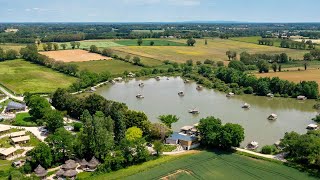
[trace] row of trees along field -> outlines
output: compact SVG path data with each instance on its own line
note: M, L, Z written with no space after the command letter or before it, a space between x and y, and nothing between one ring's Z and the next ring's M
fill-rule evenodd
M57 110L50 109L50 105L46 99L42 97L29 94L25 97L30 108L30 114L40 122L41 120L47 126L50 132L46 139L46 143L41 143L28 153L29 158L21 170L28 174L39 164L46 168L60 165L70 158L85 159L90 159L94 156L102 163L98 168L98 172L108 172L118 170L129 166L147 161L156 157L150 155L146 147L146 142L154 142L155 151L160 154L163 148L162 141L171 134L171 124L176 122L180 119L173 115L164 115L159 117L160 121L165 124L157 123L151 123L143 112L129 110L125 104L107 100L100 96L95 94L85 97L80 97L72 95L63 89L58 89L52 96L52 104ZM244 138L244 130L240 125L234 124L230 124L222 125L220 120L213 117L209 117L200 120L199 130L203 138L201 142L209 148L214 147L228 149L234 146L238 146ZM73 135L64 129L61 112L75 118L80 119L83 125L78 133Z
M4 51L0 46L0 61L11 60L17 59L19 55L17 51L12 49L10 49L6 51Z
M303 95L311 99L317 99L319 94L318 85L315 81L303 81L299 83L296 83L285 80L282 80L277 77L271 78L259 78L244 71L233 68L234 67L215 67L210 64L198 64L194 66L191 60L182 65L182 72L183 76L189 78L194 79L197 83L202 84L207 87L217 89L221 91L228 92L233 92L237 94L245 93L248 94L256 93L258 95L264 96L269 93L273 93L277 96L288 97L295 97L301 95ZM238 61L234 61L237 62L242 62Z
M60 48L58 43L46 42L48 43L43 43L42 46L43 50L46 51L50 51L54 50L56 51L60 49L61 47L64 51L68 46L68 44L64 43L60 44ZM72 41L70 43L71 48L74 49L76 48L79 49L81 44L80 42ZM41 42L39 41L37 41L36 45L40 46Z

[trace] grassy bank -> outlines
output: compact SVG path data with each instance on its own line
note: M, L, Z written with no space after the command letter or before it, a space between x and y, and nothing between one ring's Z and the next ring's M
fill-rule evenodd
M45 93L49 93L55 90L60 87L63 88L69 87L72 83L76 81L76 78L68 76L45 67L37 65L21 59L12 60L0 62L0 83L17 93L21 94L25 92L40 93L44 92Z

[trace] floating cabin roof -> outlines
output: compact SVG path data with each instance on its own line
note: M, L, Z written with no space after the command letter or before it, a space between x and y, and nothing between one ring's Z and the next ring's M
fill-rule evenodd
M1 128L0 126L0 132L4 132L10 130L10 127L6 126L2 126Z
M28 135L26 136L19 137L13 138L12 137L12 141L15 143L25 141L30 140L30 136Z
M26 132L27 131L21 131L17 132L14 132L10 134L10 137L15 137L24 136Z
M35 174L39 177L43 177L46 176L48 172L46 171L48 170L46 170L39 164L35 170L34 169Z
M8 148L0 152L0 154L5 155L3 156L7 156L15 152L17 149L13 147L9 147L11 148Z
M7 110L22 110L26 108L26 105L24 104L12 101L10 101L7 106L6 109Z
M176 140L190 141L194 141L197 140L197 137L183 134L176 132L175 132L167 139Z

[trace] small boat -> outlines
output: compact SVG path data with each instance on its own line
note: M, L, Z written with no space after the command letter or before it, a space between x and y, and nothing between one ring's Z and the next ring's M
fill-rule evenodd
M200 85L199 85L195 88L198 90L202 90L204 88Z
M155 77L156 80L159 81L160 80L160 76Z
M123 78L122 77L118 77L113 79L115 80L113 81L119 82L123 80Z
M250 150L254 150L258 148L259 147L258 142L254 141L253 141L249 143L247 143L249 144L245 147Z
M250 104L246 103L242 106L242 108L247 109L249 109L251 107Z
M307 127L308 130L317 130L318 129L318 125L314 124L309 124Z
M136 98L141 99L145 98L144 97L143 95L139 94L138 95L137 93Z
M297 96L297 100L307 100L307 97L300 95L301 96Z
M139 83L139 87L144 87L144 83Z
M270 93L269 94L268 92L267 97L273 98L274 96L274 94Z
M233 97L235 94L231 92L230 92L225 96L228 97Z
M134 78L135 76L135 74L131 72L129 73L128 73L127 77Z
M179 97L180 96L184 96L184 92L183 91L179 91L181 92L178 92Z
M166 79L169 80L169 78Z
M190 82L187 78L186 80L185 78L184 83L189 83Z
M269 115L267 119L270 120L276 120L278 118L276 114L272 114L270 115Z
M199 114L201 112L199 110L195 109L191 109L190 108L189 113L194 114Z

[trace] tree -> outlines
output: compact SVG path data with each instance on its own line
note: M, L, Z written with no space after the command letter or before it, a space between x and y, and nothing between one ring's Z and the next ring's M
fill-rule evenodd
M244 130L241 126L237 124L227 123L222 127L222 131L220 132L219 139L220 147L221 147L225 149L229 149L232 147L239 147L241 142L244 140Z
M50 51L53 49L53 44L51 42L47 42L49 43L46 43L47 47L47 50Z
M141 112L133 111L130 110L125 113L125 120L126 128L134 127L135 126L139 128L143 131L144 135L145 135L149 134L150 130L150 126L151 126L150 122L147 117L145 113Z
M126 139L131 142L134 142L142 138L142 135L143 133L141 129L135 126L133 127L128 128L125 134Z
M155 42L154 41L150 41L150 46L154 46Z
M3 49L0 47L0 61L4 61L6 59L6 55Z
M308 63L306 62L304 62L304 69L307 70Z
M9 60L17 59L18 55L18 52L16 50L10 49L6 51L6 59Z
M193 61L191 60L187 60L186 63L187 66L193 66Z
M63 117L61 113L55 110L54 110L51 109L46 111L43 118L46 123L47 129L51 132L55 132L55 130L64 126L63 119Z
M98 49L96 45L91 45L90 48L90 52L95 53L99 52L98 51Z
M152 125L151 123L150 133L150 137L153 139L159 139L164 140L166 136L169 136L171 132L171 131L166 125L159 123L153 123Z
M32 97L31 95L29 102L27 102L27 105L29 108L30 109L29 112L32 117L36 119L40 119L43 118L46 112L51 109L51 105L50 104L45 98L41 97L38 95L33 95Z
M76 45L76 43L77 42L74 41L70 42L71 48L74 49L75 49Z
M55 44L54 42L53 47L55 51L59 50L59 46L56 42Z
M141 61L140 57L135 56L133 59L133 63L136 65L138 65L142 62Z
M205 41L205 45L208 45L208 42L206 38Z
M128 63L130 61L131 57L129 54L125 56L125 59Z
M224 66L224 62L222 61L218 61L217 64L218 67L223 67Z
M143 41L140 37L137 41L138 46L141 46L143 42Z
M281 63L278 67L278 71L281 72L282 70L282 68Z
M73 135L66 130L62 127L61 127L57 129L56 130L53 134L50 134L45 140L50 148L51 148L54 162L63 162L71 158L74 153L73 149L74 143L74 139Z
M233 51L227 51L226 54L230 62L230 60L235 60L237 56L237 52Z
M42 44L43 49L44 51L48 51L47 45L46 44Z
M240 71L246 71L247 69L244 63L240 61L234 60L232 60L228 65L229 68L233 68Z
M272 145L266 145L262 147L261 153L264 154L272 154L276 151L276 147Z
M187 41L187 45L190 46L194 46L194 45L196 42L196 40L192 38L189 38Z
M286 53L281 53L280 56L280 62L283 63L287 63L288 61L288 57Z
M29 152L26 154L29 156L31 156L30 162L32 167L34 168L38 166L40 164L42 167L47 168L51 167L52 163L53 163L53 159L51 149L47 144L41 142L33 149Z
M110 57L112 57L113 53L113 50L109 48L105 48L104 50L103 48L102 55Z
M310 61L314 58L313 57L310 53L306 53L305 55L304 53L304 60L306 61Z
M260 73L264 72L267 73L269 72L269 63L265 60L259 60L256 65L259 70Z
M272 68L274 72L276 72L278 67L278 65L275 61L272 65Z
M163 151L164 147L164 146L162 142L158 140L159 141L156 141L152 144L155 146L153 147L157 154L158 157Z
M206 146L211 147L215 147L219 145L219 137L222 126L221 124L221 120L212 116L206 118L200 119L199 126L198 124L198 129L200 133L201 137L201 143Z
M62 43L64 44L60 44L61 47L64 51L66 49L67 45L68 44Z
M79 49L81 44L80 42L75 42L76 47Z
M169 128L171 129L173 123L174 123L178 122L179 118L175 115L162 115L157 118Z

